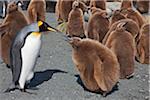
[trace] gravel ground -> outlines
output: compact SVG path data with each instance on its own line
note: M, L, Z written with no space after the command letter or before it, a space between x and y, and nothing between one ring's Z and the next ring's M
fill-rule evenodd
M40 53L41 57L38 60L35 69L35 75L30 85L32 88L28 90L34 94L31 94L23 93L18 90L16 90L10 93L3 93L3 92L9 85L11 81L11 73L10 69L6 68L5 64L1 64L0 67L0 74L1 78L0 83L0 100L148 100L149 98L149 85L150 81L148 81L149 79L149 66L144 64L141 64L137 62L135 62L135 76L132 78L128 80L127 79L119 81L119 85L118 90L113 91L113 92L106 97L103 97L102 95L94 93L89 92L85 90L84 89L80 83L80 81L78 77L78 73L72 61L71 54L71 47L67 42L63 40L61 33L50 33L46 35L45 34L42 38L43 42L42 48ZM55 27L56 25L55 15L53 14L48 13L47 16L47 22L51 24L51 25Z

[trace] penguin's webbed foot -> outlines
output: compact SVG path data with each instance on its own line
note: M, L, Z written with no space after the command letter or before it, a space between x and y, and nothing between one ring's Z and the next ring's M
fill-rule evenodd
M5 90L4 93L7 93L15 90L16 88L17 90L17 86L13 83L9 86L11 87L7 87L9 88Z
M9 88L5 90L4 93L8 93L15 90L16 89L18 88Z
M26 89L20 89L20 91L28 94L32 94L37 95L36 93L31 93L33 92L26 91Z

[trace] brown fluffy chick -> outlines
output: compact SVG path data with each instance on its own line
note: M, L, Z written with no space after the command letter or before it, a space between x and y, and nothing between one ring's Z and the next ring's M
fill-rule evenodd
M149 36L150 28L150 24L144 24L142 27L140 32L142 33L140 39L137 44L137 57L140 63L145 64L150 64L150 52L149 47L150 47L149 43L150 35Z
M88 8L82 0L57 0L57 5L56 3L55 11L57 19L57 21L60 23L69 21L68 20L69 14L72 9L72 5L74 1L75 1L79 2L79 6L78 7L82 9L83 12L88 10Z
M117 26L121 23L125 23L123 27L124 27L124 29L130 33L131 33L131 34L135 40L136 43L138 41L140 36L140 31L139 33L140 29L136 22L131 19L122 19L118 21L111 25L110 29L109 30L105 36L103 40L103 44L105 44L109 36L112 31L116 30Z
M83 11L77 6L79 6L79 2L78 1L74 1L72 5L72 10L70 11L68 20L66 32L68 36L72 37L76 37L85 38L86 37L84 33L85 33L84 30L84 24Z
M136 22L139 26L141 28L143 24L147 23L146 22L144 18L137 10L133 10L132 8L127 8L129 9L123 9L122 8L121 13L125 15L127 19L128 18L131 19Z
M110 19L110 26L116 22L122 19L126 19L125 15L121 13L121 10L115 10L111 16Z
M45 21L46 14L45 16L46 12L46 1L44 0L30 0L30 1L27 11L29 15L29 19L30 23L36 22L40 20L41 21Z
M136 7L139 12L142 13L148 13L149 11L150 6L149 8L150 1L148 0L136 0L136 6L138 7Z
M129 32L125 30L123 26L126 23L120 23L115 30L111 32L106 42L105 46L106 46L112 50L115 54L116 55L120 65L120 77L121 79L128 78L132 77L134 74L134 67L135 51L135 44L133 36Z
M106 16L106 12L98 8L94 8L96 7L92 8L92 14L89 20L88 24L88 28L87 31L88 29L87 34L88 38L92 39L97 40L100 42L102 42L102 41L109 29L109 21L107 17Z
M103 10L106 10L106 0L90 0L90 7L94 7L99 8Z
M2 58L5 64L6 63L8 65L10 65L10 47L16 34L24 27L28 24L28 22L25 16L21 10L17 8L19 7L15 4L17 3L11 2L13 3L9 3L7 9L7 14L5 18L0 26L0 30L1 38L0 37L1 41L0 39L1 43L2 57Z
M105 95L111 91L114 86L115 86L119 79L120 70L118 61L114 53L109 49L97 41L86 38L87 39L81 39L77 37L74 37L69 39L69 42L72 46L72 57L73 61L76 66L77 70L78 70L83 83L88 90L96 92L100 92L104 94L102 95Z
M132 8L132 0L122 0L121 5L121 9L125 9Z

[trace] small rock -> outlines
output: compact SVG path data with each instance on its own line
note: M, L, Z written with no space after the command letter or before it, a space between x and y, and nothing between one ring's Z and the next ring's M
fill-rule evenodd
M146 78L150 77L148 76L150 75L145 75Z
M146 80L147 79L143 79L141 80L145 82Z
M140 75L137 75L134 77L139 78L140 78Z
M149 96L145 96L144 100L145 98L145 100L149 100Z
M140 93L144 93L145 92L144 89L139 90Z
M45 100L50 100L50 98L48 97L46 97Z
M54 56L51 55L48 57L52 58Z
M14 97L12 97L13 100L16 98Z

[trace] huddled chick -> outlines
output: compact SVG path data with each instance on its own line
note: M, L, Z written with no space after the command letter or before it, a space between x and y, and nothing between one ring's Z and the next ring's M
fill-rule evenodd
M100 42L102 42L102 41L109 29L109 21L107 17L106 11L104 10L102 10L98 8L92 7L91 9L92 15L91 15L89 20L88 22L87 37L92 39L97 40Z
M73 37L69 39L69 43L71 44L73 50L72 51L72 57L73 61L76 66L77 70L78 70L83 83L84 83L85 87L90 91L96 92L100 92L105 96L110 92L117 83L119 79L120 75L120 69L119 64L117 58L113 52L105 46L99 42L91 39L81 39L77 37Z
M136 56L139 62L143 64L150 64L150 56L149 51L150 53L149 49L150 45L149 46L150 33L149 35L150 29L150 24L144 24L141 29L140 31L141 35L141 36L137 44L137 55Z
M127 23L119 23L116 28L116 29L110 32L110 34L107 39L105 45L106 46L112 50L114 52L118 59L120 66L120 78L124 79L125 78L129 78L133 76L134 74L134 67L135 51L135 44L134 39L132 35L132 34L125 30L123 26Z

